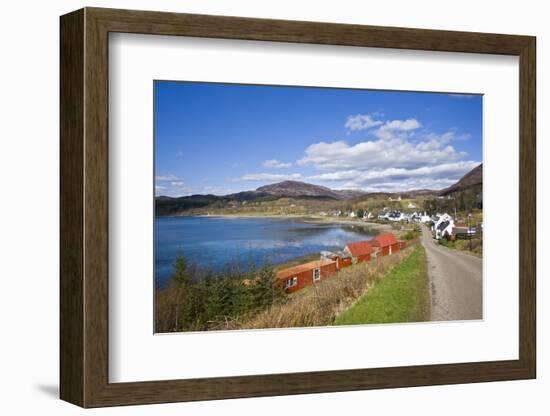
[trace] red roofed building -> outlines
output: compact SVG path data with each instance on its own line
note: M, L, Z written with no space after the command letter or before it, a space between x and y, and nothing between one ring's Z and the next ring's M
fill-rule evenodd
M286 292L293 292L302 288L318 282L336 273L337 269L336 262L331 260L321 259L296 266L280 270L276 273L276 277L282 284Z
M386 233L376 236L371 242L372 246L378 249L378 253L383 256L391 254L399 251L399 245L398 241L392 233Z
M344 247L344 252L346 252L353 258L353 263L357 263L365 261L370 261L372 254L374 250L372 245L371 245L370 241L360 241L358 242L349 243Z

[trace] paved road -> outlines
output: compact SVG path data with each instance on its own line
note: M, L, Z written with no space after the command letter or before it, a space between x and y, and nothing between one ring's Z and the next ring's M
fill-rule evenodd
M429 229L422 225L422 243L426 250L430 282L432 308L431 309L431 321L482 319L482 260L474 256L440 246L432 239L432 235Z

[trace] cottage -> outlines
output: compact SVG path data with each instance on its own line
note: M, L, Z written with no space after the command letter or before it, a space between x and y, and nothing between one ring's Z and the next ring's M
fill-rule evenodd
M385 256L399 251L399 244L395 236L391 233L386 233L378 236L371 240L371 243L373 247L378 250L379 255Z
M390 221L399 222L397 221L402 221L405 219L405 215L402 212L398 211L392 211L387 215L387 219Z
M371 245L370 241L360 241L358 242L348 243L345 247L343 251L348 254L351 258L353 263L359 263L365 261L370 261L372 254L374 250L372 245Z
M337 264L337 269L340 270L347 267L351 266L353 263L353 259L350 255L345 252L339 252L338 255L335 260Z
M447 238L452 239L453 233L454 224L452 220L448 221L442 221L435 227L436 237L437 240L442 240L440 239Z
M434 224L435 239L439 240L443 238L451 238L454 225L454 220L450 215L446 213L438 217L438 220Z
M378 217L379 220L387 220L389 213L386 212L386 213L379 214Z
M372 212L365 212L363 216L364 221L365 220L368 220L374 218L374 214L373 216Z
M325 279L336 273L337 269L336 262L332 260L324 259L317 260L296 266L280 270L276 273L276 277L282 284L286 292L290 293Z
M348 267L352 265L352 259L351 255L347 252L342 250L342 251L335 252L325 251L321 251L321 259L331 260L336 262L336 269L339 270Z
M419 222L426 224L427 223L431 222L431 217L425 213L422 215L420 215Z

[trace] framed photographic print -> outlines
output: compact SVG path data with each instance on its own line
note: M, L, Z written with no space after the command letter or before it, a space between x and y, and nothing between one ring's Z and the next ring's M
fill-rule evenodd
M356 390L535 378L536 371L535 292L535 106L535 41L534 37L90 8L61 16L61 399L85 407L91 407Z

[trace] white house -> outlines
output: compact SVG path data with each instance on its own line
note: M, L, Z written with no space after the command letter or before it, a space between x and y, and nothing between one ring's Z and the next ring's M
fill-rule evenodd
M373 218L374 217L372 213L370 212L365 211L362 218L365 222L366 221Z
M388 218L389 212L385 212L383 213L378 215L378 219L381 220L387 220Z
M439 216L438 220L434 223L435 239L439 240L446 237L450 237L452 234L454 226L454 220L450 215L445 213Z
M402 212L398 211L392 211L387 215L387 219L390 221L399 222L397 221L402 221L406 219L405 215Z
M427 223L431 221L431 217L427 215L425 212L422 216L421 214L419 220L421 223Z
M415 222L426 223L432 221L432 218L425 213L427 212L421 213L423 212L414 212L411 216L411 220Z

